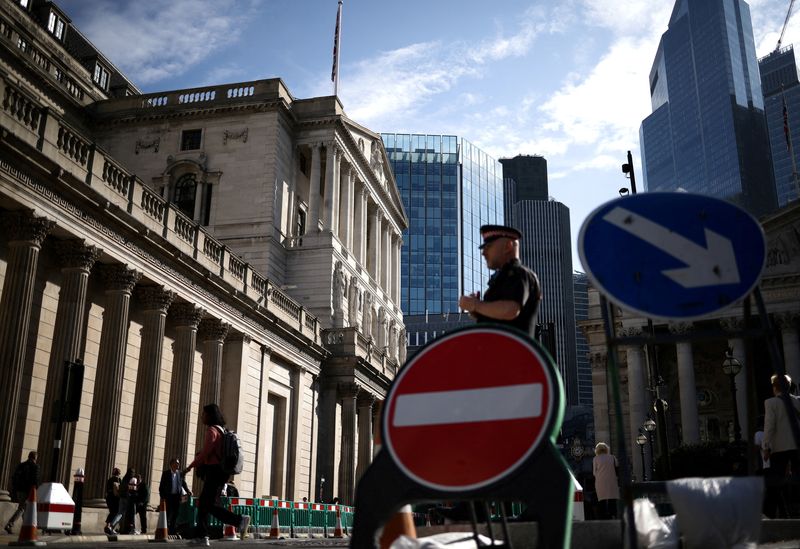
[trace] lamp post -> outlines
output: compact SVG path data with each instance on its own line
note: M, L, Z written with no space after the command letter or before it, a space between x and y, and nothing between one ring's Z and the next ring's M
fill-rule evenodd
M645 434L641 433L636 437L636 444L639 446L641 459L643 481L647 481L647 471L645 463L645 459L644 446L648 442L648 438Z
M729 377L731 386L731 391L733 406L734 440L738 444L741 440L741 432L738 414L738 408L736 396L736 387L735 376L741 371L742 367L741 363L734 357L732 348L728 348L722 366L723 373Z
M657 427L656 422L652 418L648 417L642 424L642 429L645 431L647 440L648 440L650 446L651 464L651 479L655 479L655 460L653 440L653 434ZM638 442L638 436L637 438L637 444Z
M321 476L320 480L319 491L319 498L318 500L320 503L323 502L323 487L325 482L325 478Z

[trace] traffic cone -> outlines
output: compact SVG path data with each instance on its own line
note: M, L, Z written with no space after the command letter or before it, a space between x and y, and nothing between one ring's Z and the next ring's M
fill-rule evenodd
M166 503L164 499L161 499L157 523L155 530L153 539L147 540L150 542L169 542L168 524L166 508Z
M279 516L277 502L272 502L276 505L273 508L272 518L269 536L270 539L277 539L280 537Z
M239 541L240 539L237 534L235 526L226 524L224 527L223 536L221 539L225 541Z
M17 542L10 542L8 546L45 546L46 542L37 541L37 494L36 487L32 486L30 490L23 519L23 523L20 530Z
M343 538L343 532L341 516L341 506L336 504L336 523L334 529L333 538Z

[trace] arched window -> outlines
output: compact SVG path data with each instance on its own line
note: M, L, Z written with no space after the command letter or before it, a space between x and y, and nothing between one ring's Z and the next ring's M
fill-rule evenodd
M197 194L197 184L195 174L191 173L187 173L179 178L175 185L173 201L177 208L191 219L194 219L196 192Z

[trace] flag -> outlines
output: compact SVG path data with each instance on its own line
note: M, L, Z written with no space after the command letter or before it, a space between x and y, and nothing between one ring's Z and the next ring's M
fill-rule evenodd
M791 142L789 126L788 115L788 110L787 105L785 100L785 96L782 97L783 115L783 124L785 137L787 149L791 155Z
M342 8L342 0L339 0L338 5L334 40L333 51L333 58L331 78L332 82L336 82L338 74L338 63L340 39L341 16Z

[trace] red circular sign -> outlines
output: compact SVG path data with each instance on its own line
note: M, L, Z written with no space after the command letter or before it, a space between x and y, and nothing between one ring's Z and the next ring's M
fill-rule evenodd
M529 457L548 432L561 400L554 376L554 369L531 342L504 329L479 327L459 331L438 339L421 350L399 374L389 393L383 417L384 443L393 459L405 474L422 485L446 491L463 491L486 486L511 473Z

